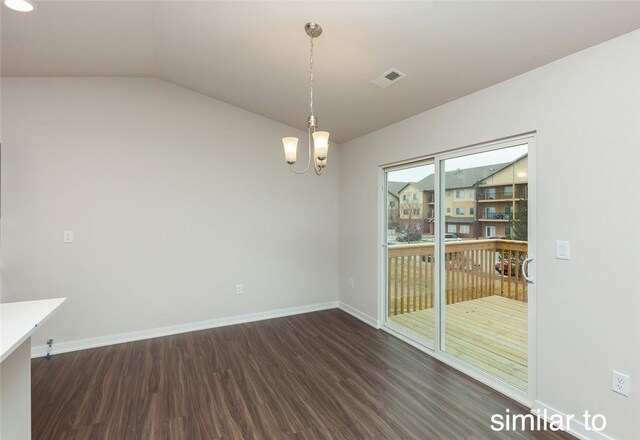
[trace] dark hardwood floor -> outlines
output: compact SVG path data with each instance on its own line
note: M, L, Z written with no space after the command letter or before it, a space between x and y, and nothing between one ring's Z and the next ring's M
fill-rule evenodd
M340 310L332 310L57 355L48 361L41 357L32 361L33 439L208 439L447 439L574 439L569 435L550 432L495 432L490 429L492 413L527 412L525 408L387 334L373 329Z

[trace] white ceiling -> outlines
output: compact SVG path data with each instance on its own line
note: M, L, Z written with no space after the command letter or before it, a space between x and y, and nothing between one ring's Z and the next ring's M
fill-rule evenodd
M33 13L17 13L2 7L1 32L1 67L3 76L121 75L128 76L155 76L304 130L308 111L308 38L302 28L307 21L319 22L325 32L315 43L315 108L321 129L331 131L333 141L344 142L522 73L549 62L640 27L640 2L282 2L216 2L164 1L160 2L40 1ZM369 82L392 66L407 74L406 78L383 90Z

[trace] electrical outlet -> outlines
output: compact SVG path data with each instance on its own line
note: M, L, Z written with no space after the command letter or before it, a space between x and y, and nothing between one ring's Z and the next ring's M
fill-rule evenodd
M236 295L243 295L243 290L244 292L243 285L241 284L237 284L236 287Z
M630 391L630 376L619 372L612 369L612 391L625 396L629 397Z

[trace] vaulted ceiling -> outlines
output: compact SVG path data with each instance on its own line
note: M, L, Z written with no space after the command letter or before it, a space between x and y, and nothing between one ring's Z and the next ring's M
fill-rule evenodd
M308 61L309 41L302 27L310 20L321 24L325 33L315 41L315 106L321 129L331 131L333 140L341 143L535 68L572 53L640 28L640 2L336 2L308 1L299 2L115 1L40 1L32 13L20 13L1 8L1 68L2 76L147 76L158 77L287 124L305 129L308 110ZM382 90L369 82L393 66L408 76Z

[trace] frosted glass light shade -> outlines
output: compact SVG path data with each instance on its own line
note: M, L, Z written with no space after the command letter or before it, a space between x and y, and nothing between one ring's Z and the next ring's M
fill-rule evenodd
M282 139L286 162L291 165L295 164L297 157L297 150L298 138L294 137L286 137Z
M32 4L25 0L4 0L4 4L9 8L16 11L23 12L29 12L33 10L34 8Z
M321 161L326 160L328 153L328 148L329 132L323 131L317 131L313 133L314 145L315 158Z

